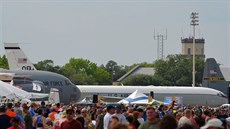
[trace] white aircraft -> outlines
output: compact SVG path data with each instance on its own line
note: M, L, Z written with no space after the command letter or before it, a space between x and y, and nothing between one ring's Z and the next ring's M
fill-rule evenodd
M203 76L203 87L193 87L179 86L181 87L173 86L170 87L166 86L87 86L83 86L77 85L80 90L82 94L82 98L93 94L96 95L105 96L109 98L115 97L116 98L122 98L126 97L130 94L136 90L137 90L147 95L149 95L151 91L154 92L154 99L162 101L169 99L173 96L177 98L182 104L187 105L187 104L194 105L200 105L216 107L221 105L225 103L227 103L229 97L225 94L229 94L228 87L228 86L220 70L219 66L215 60L214 58L208 58L205 64L205 68Z
M191 105L200 105L216 107L227 102L227 96L222 92L211 88L199 87L181 87L183 86L178 87L174 86L170 87L166 86L114 86L110 85L110 86L88 85L77 85L77 88L79 88L81 92L81 99L82 99L86 97L91 97L94 95L98 95L103 97L112 100L112 99L118 101L118 99L121 99L126 97L136 90L137 90L147 95L149 95L151 91L154 92L154 99L161 101L165 101L164 100L172 97L173 96L184 105L190 104ZM30 62L28 62L28 60L23 52L19 47L17 43L14 43L13 46L11 45L7 45L7 43L5 43L5 49L14 47L16 45L17 49L10 49L10 51L6 52L7 59L10 56L12 56L8 61L9 65L13 67L10 67L16 69L29 70L35 70L35 69L34 65ZM26 67L22 68L23 66L19 65L18 62L13 62L12 59L16 60L23 59L27 59ZM12 53L16 53L13 51L16 51L18 56L14 57L14 56L8 54ZM7 47L7 46L11 46L11 47ZM221 71L217 71L215 72L219 72Z
M151 91L154 93L154 99L162 101L167 100L165 99L170 98L173 96L184 105L190 104L191 105L196 106L194 105L199 105L215 107L219 106L227 102L227 98L226 95L219 91L214 89L203 87L178 87L158 86L94 86L84 85L86 86L81 85L77 85L81 92L81 98L85 98L85 97L93 95L97 95L107 97L114 97L119 99L125 98L136 90L137 90L147 95L149 95Z

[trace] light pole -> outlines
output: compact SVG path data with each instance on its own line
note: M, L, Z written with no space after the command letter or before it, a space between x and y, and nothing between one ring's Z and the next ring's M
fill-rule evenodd
M113 63L110 63L109 70L110 68L111 80L113 86L113 82L115 73L114 67L115 67Z
M193 83L192 85L194 88L195 84L195 26L199 25L198 22L200 20L197 20L198 16L198 13L194 12L192 12L191 15L190 19L191 18L192 19L190 25L194 26L193 27L193 73L192 71L193 77L193 81L192 79Z

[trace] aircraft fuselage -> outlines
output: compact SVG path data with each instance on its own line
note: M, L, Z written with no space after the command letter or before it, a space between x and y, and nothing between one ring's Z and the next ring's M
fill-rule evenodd
M31 92L45 93L49 93L51 88L55 88L59 90L60 100L60 102L67 104L68 104L71 102L75 102L79 100L81 95L81 93L80 91L69 79L62 75L56 73L45 71L43 71L19 70L12 71L8 70L0 70L0 72L7 73L14 73L13 81L13 85L18 87L26 91ZM42 88L39 90L34 90L33 87L33 83L37 83Z

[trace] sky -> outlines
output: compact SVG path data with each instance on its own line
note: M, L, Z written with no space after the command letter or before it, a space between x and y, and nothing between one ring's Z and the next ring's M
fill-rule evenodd
M71 57L87 59L99 65L106 64L109 60L113 60L120 65L130 65L143 62L153 63L157 58L157 40L154 40L154 29L156 33L166 36L167 29L167 38L164 42L164 58L171 54L181 54L181 38L185 38L192 37L193 31L190 21L191 21L190 15L193 11L199 13L199 24L196 28L196 38L205 38L205 54L207 58L214 58L224 67L230 67L230 8L230 0L0 0L0 55L6 54L3 48L3 42L21 43L19 44L30 60L34 63L47 59L53 60L55 65L63 65L67 63Z

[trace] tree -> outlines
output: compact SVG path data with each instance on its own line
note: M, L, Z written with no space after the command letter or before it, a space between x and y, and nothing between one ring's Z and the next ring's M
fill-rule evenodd
M65 64L63 68L65 69L64 74L65 75L70 78L73 83L78 84L85 84L83 85L90 84L95 84L93 85L102 84L107 84L110 82L109 79L109 73L102 68L97 66L96 63L91 62L88 60L80 58L71 58L67 64Z
M157 78L161 81L160 84L160 85L164 85L183 86L191 86L192 82L192 59L190 58L186 58L185 56L181 55L171 55L167 57L166 60L159 60L155 61L155 78ZM202 83L202 77L204 66L204 61L202 58L196 57L196 85L198 85Z
M0 67L4 69L9 69L8 63L7 59L5 55L1 56L3 57L0 56Z
M122 82L123 85L127 85L140 86L156 85L159 85L159 81L154 78L154 76L149 75L137 74L136 75L132 75L124 79Z
M49 59L42 61L40 61L36 64L34 64L35 68L39 70L48 71L57 73L62 74L63 74L63 73L60 66L54 66L54 64L53 60L47 60Z
M119 66L115 61L112 60L108 61L106 65L104 66L106 67L102 66L103 69L104 67L106 71L110 73L110 78L111 82L114 81L115 81L125 74L126 73L128 72L128 66L122 66L124 65Z

